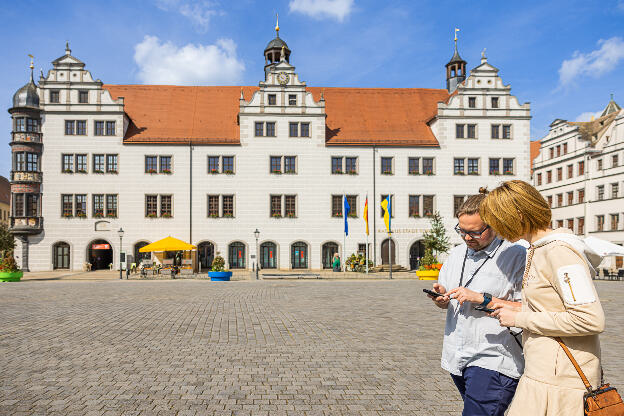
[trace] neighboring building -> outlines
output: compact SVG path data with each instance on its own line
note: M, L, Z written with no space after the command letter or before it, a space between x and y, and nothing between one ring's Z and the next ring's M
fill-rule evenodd
M448 89L329 88L307 87L290 63L290 50L278 34L264 50L265 78L257 87L194 87L131 85L106 85L94 79L70 50L53 62L53 68L35 85L33 80L16 93L10 111L13 117L12 230L19 238L18 250L24 270L80 269L88 261L101 268L117 263L119 248L118 228L124 228L123 248L137 260L141 246L169 235L197 244L203 269L219 251L233 269L251 269L259 253L261 267L283 269L328 269L334 252L343 252L342 194L346 194L352 209L345 253L364 251L366 240L363 207L368 194L371 256L377 264L389 262L389 242L379 205L382 198L393 196L393 263L413 269L422 253L422 235L430 226L429 216L440 211L454 244L461 241L453 231L457 206L481 186L494 187L504 179L529 180L530 104L520 104L485 58L468 74L455 44L454 56L445 68ZM254 232L260 230L258 254Z
M592 235L621 245L624 241L624 113L612 98L598 119L587 122L570 122L558 119L552 122L549 133L542 139L540 152L533 162L533 182L552 207L553 216L552 227L566 227L583 236ZM616 263L607 265L622 268L622 257L611 259Z
M0 223L8 227L9 225L10 209L10 205L11 193L10 184L6 177L0 176Z

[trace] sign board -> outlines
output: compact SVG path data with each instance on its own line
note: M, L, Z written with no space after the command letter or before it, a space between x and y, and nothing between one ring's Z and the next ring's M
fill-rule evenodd
M110 221L102 220L100 221L96 221L95 224L95 231L111 231Z
M110 244L93 244L92 247L93 250L102 250L111 249Z
M255 259L256 257L256 255L255 254L251 254L250 257L251 259Z

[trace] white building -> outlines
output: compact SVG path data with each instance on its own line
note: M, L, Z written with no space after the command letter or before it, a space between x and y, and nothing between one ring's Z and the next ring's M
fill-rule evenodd
M588 122L570 122L558 119L552 122L549 133L541 140L541 148L538 155L533 161L533 183L551 205L553 214L552 227L566 227L583 236L593 236L620 244L624 243L624 188L624 111L611 99L599 118ZM622 257L615 257L603 264L606 269L611 267L622 268Z
M447 89L309 88L290 62L291 51L278 34L265 49L265 79L256 87L188 87L133 85L105 85L93 77L67 47L65 55L52 62L53 68L35 84L33 80L16 93L10 111L13 117L12 230L21 239L17 253L25 270L81 269L87 261L101 268L117 262L120 245L117 229L124 228L123 250L136 257L141 246L169 235L198 245L202 266L207 267L216 251L222 253L231 268L253 268L257 257L254 230L259 229L260 265L266 269L318 269L328 267L333 251L343 252L342 194L346 194L352 209L344 250L347 256L364 248L366 240L363 207L368 194L371 256L377 264L388 263L388 242L379 202L387 195L393 195L393 262L412 269L422 254L422 233L430 227L429 215L439 210L454 244L461 241L454 231L454 211L465 195L475 194L480 186L496 187L503 179L529 180L530 105L519 103L484 56L466 79L465 64L457 52L446 66Z

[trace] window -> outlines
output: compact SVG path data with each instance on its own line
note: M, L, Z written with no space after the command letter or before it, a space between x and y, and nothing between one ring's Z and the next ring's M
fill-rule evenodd
M552 208L552 195L548 195L547 197L547 201L550 208Z
M542 185L542 175L543 174L539 173L537 175L537 185L540 186Z
M564 143L563 146L563 153L564 155L568 153L568 143Z
M255 122L255 135L256 137L263 136L264 134L264 123L262 122Z
M300 123L300 129L301 127L300 136L303 137L310 137L310 123L306 123L308 122L304 123Z
M393 159L392 157L382 157L381 160L381 173L385 175L389 175L393 173L392 165Z
M434 210L434 196L432 195L424 195L423 198L423 214L426 218L427 217L433 216Z
M394 195L392 195L390 196L391 210L390 214L394 219L394 212L396 208L395 207L395 202ZM381 202L382 202L388 197L387 193L386 195L381 195L380 203ZM383 219L385 212L383 209L380 209L380 215Z
M38 207L39 203L39 195L35 194L26 194L26 204L25 208L26 208L25 216L30 217L35 217L40 215L38 213L39 211Z
M596 218L596 231L603 231L604 229L604 222L605 218L604 215L597 215Z
M16 118L15 121L15 131L18 132L24 132L25 130L25 122L24 118Z
M350 207L349 212L347 215L350 217L357 217L357 195L346 195L347 202L349 206Z
M75 133L75 121L66 120L65 123L65 135L74 135Z
M106 197L106 216L110 218L116 218L118 215L118 210L117 195L115 194L107 194Z
M471 108L476 108L476 97L468 97L468 107Z
M31 132L39 132L38 121L37 119L27 118L26 121L26 131Z
M274 137L276 136L275 129L275 122L267 122L266 125L266 136L269 137Z
M291 174L295 174L296 172L296 157L294 156L284 156L284 173Z
M423 174L428 175L433 175L434 171L433 158L423 158L422 162L423 164Z
M74 155L69 154L71 155L64 154L63 156L62 154L62 172L65 173L72 173L74 168Z
M289 137L298 137L299 123L294 122L290 122L289 125Z
M284 200L285 198L285 216L289 218L293 218L296 217L296 196L294 195L285 195Z
M77 154L76 157L76 172L83 173L87 173L87 155L85 154Z
M601 171L602 169L603 171L603 161L602 159L598 159L597 162L597 170Z
M500 160L497 158L493 159L489 159L489 171L490 175L499 175L500 173ZM542 184L541 183L541 174L542 173L538 174L538 185Z
M408 174L413 175L418 175L419 173L419 158L408 158Z
M223 195L222 198L222 207L223 217L234 217L234 196L232 195Z
M77 120L76 123L76 135L86 135L86 120Z
M115 134L115 121L106 121L106 135L109 136L114 136Z
M158 209L158 196L156 195L147 195L145 196L146 206L146 212L145 216L148 217L152 218L157 217Z
M611 198L618 198L619 190L619 184L617 183L612 183L611 186Z
M494 108L499 108L499 98L497 97L492 97L491 100L491 107Z
M97 136L103 136L104 134L104 121L95 121L94 124L94 135Z
M50 103L58 103L60 102L59 91L60 90L50 90L49 95Z
M547 173L547 176L546 183L551 183L552 181L552 171L548 170L550 171L545 172Z
M24 194L13 194L13 216L17 217L21 217L24 216ZM71 205L71 195L69 195L70 199L69 200ZM71 213L73 211L70 211L70 215Z
M219 173L219 156L208 156L208 172L214 174Z
M246 267L245 262L246 258L245 247L243 243L239 242L233 242L228 247L228 260L230 269L243 269Z
M561 155L561 145L557 145L556 148L557 157L560 157Z
M583 175L585 173L584 168L584 161L580 161L579 163L578 161L578 175Z
M293 106L297 105L297 99L295 94L289 94L288 97L289 106Z
M234 172L234 157L232 156L223 156L222 159L222 163L223 173L229 174L233 174Z
M219 195L208 195L208 214L207 212L208 217L212 217L213 218L219 217Z
M87 210L86 202L86 198L87 198L86 194L77 194L79 195L75 195L75 208L76 212L75 213L77 217L86 217Z
M579 189L578 192L578 203L584 203L584 199L585 191L584 189Z
M614 231L619 229L619 214L612 214L610 215L611 219L611 230Z
M455 158L454 161L454 174L457 175L463 175L464 173L464 159L462 158Z
M464 196L459 196L455 195L453 198L453 215L456 216L459 210L464 202L465 198Z
M78 94L78 102L81 103L88 103L88 91L81 90Z
M339 174L343 173L342 168L342 164L343 158L341 157L337 157L333 156L332 158L331 156L331 173L334 174Z
M114 154L108 154L110 155L106 155L106 171L109 173L117 173L118 171L118 155Z
M557 167L557 181L561 181L563 179L562 168L563 167L559 167L558 169Z
M584 217L580 217L578 218L577 219L577 234L580 234L578 235L584 234Z
M514 173L514 159L512 158L504 158L503 161L503 173L506 175L513 175Z
M38 162L38 154L34 153L26 153L26 171L33 172L39 171Z
M511 125L503 125L502 128L502 138L505 139L511 139Z
M464 138L464 133L465 125L463 124L456 124L456 138Z
M341 217L342 215L342 210L343 206L342 199L343 199L342 195L332 195L332 212L331 210L332 217Z
M603 200L604 198L604 185L599 185L601 186L597 186L597 199L599 200Z
M554 147L553 147L549 149L550 157L550 159L554 158Z
M157 165L158 163L157 156L145 156L145 172L148 173L157 173L158 166Z
M73 215L73 195L63 194L62 196L61 194L62 206L62 216L65 217L72 217Z
M160 195L160 216L163 217L167 218L172 216L172 196L170 195Z
M567 165L567 178L569 179L573 177L573 165L571 164L569 165Z
M281 195L271 195L270 198L270 216L278 218L282 216L281 203Z
M166 174L172 172L172 157L170 156L160 156L159 159L159 171Z
M479 173L479 159L477 158L469 158L468 161L468 175L478 175Z
M357 174L357 158L355 157L346 157L345 159L346 169L346 173L349 174Z
M568 219L567 222L567 227L568 229L573 231L574 229L574 219Z
M92 195L92 199L93 207L92 216L96 218L99 218L104 216L104 194L94 194Z
M618 155L616 154L617 155L612 155L612 167L617 167L619 166Z
M104 173L105 166L104 168L105 161L104 156L103 154L102 154L94 154L93 157L93 172L96 173Z
M563 194L561 193L559 194L557 194L557 207L562 207L563 205Z
M557 228L562 228L563 226L563 220L557 220Z
M567 205L573 205L574 203L574 193L573 191L571 192L567 192Z
M276 94L268 94L268 105L276 105Z
M500 125L491 125L491 138L494 139L499 139L500 137Z
M270 173L281 173L281 156L271 156L270 159Z
M408 215L411 217L420 217L420 196L418 195L409 195L409 208Z
M471 138L472 139L476 138L476 125L474 124L468 124L467 127L467 138Z

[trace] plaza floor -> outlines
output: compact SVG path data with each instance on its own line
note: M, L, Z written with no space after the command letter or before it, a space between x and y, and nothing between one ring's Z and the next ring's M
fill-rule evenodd
M250 281L216 282L192 280L135 281L131 280L36 280L0 284L0 352L0 415L456 415L461 413L461 400L447 373L439 365L445 312L434 307L421 291L431 283L414 280L376 281ZM621 303L624 293L623 282L595 282L607 315L607 329L601 338L607 380L624 391L624 316Z

